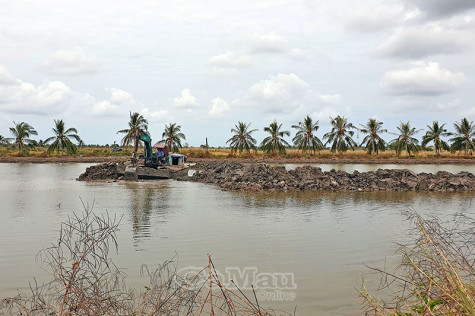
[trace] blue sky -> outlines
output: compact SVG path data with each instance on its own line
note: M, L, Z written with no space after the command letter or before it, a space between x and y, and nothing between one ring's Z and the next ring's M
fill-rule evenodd
M453 122L464 117L475 120L475 98L475 2L471 0L412 0L358 1L354 0L314 1L120 1L0 0L0 135L10 137L8 128L15 122L26 121L37 129L39 139L49 138L54 119L64 119L67 126L75 126L86 143L110 144L121 139L115 132L126 127L130 110L139 112L148 119L153 140L159 140L165 124L172 121L180 124L189 144L199 147L207 136L211 146L222 146L231 136L230 129L241 120L260 130L255 135L259 141L264 137L261 129L276 118L288 131L308 114L320 122L319 136L328 131L330 117L343 114L355 125L363 124L371 117L379 118L390 132L402 121L410 121L413 126L423 129L435 119L452 129Z

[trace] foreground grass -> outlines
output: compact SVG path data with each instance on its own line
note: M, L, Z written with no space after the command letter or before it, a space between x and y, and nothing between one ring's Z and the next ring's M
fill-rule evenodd
M380 289L392 293L390 299L385 301L372 294L364 285L360 291L360 295L364 302L367 315L475 315L475 224L474 220L462 214L458 214L452 219L443 224L438 218L425 219L412 212L409 217L413 228L411 232L412 242L401 246L399 250L402 260L398 268L394 271L374 267L370 268L381 275Z

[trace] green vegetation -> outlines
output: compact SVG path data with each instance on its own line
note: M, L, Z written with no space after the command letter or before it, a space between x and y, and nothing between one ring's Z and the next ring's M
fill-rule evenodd
M331 152L337 152L341 153L348 150L350 147L353 151L357 146L356 142L351 138L354 134L353 128L354 130L355 128L352 123L348 123L348 120L344 117L338 116L334 118L331 118L331 122L332 128L331 132L327 133L323 136L324 139L328 139L325 145L331 143Z
M74 128L70 128L65 130L65 124L63 120L54 120L56 126L52 129L55 135L45 140L43 144L47 144L52 141L51 145L49 145L48 149L48 153L56 152L57 154L61 149L61 153L63 156L65 148L68 154L75 154L77 151L77 146L72 142L70 138L74 139L79 143L81 140L77 134L77 130Z
M256 140L250 135L258 129L249 130L251 123L247 124L243 122L238 121L234 128L232 128L230 132L235 134L225 143L230 145L232 153L239 151L240 156L245 149L249 154L251 149L256 149Z
M0 135L0 146L4 146L9 145L9 144L8 140L3 137L3 135Z
M363 127L359 130L364 134L367 134L363 140L360 146L364 146L366 150L369 155L375 154L376 156L380 151L384 151L386 148L386 142L381 138L380 133L386 133L387 131L386 129L382 129L383 122L381 122L371 117L365 125L360 125Z
M129 125L128 129L119 130L117 133L122 133L126 134L122 140L122 146L129 146L133 141L134 147L133 152L133 156L137 158L137 154L139 143L139 139L140 135L144 133L146 134L148 129L148 122L143 116L136 112L130 114L130 120L128 124Z
M270 134L270 136L266 137L262 142L260 146L262 150L268 153L274 153L278 152L281 153L285 153L285 147L290 145L282 138L285 136L290 136L290 131L281 131L282 124L278 124L275 119L268 127L264 127L264 131Z
M18 149L19 154L23 155L28 154L30 149L34 149L36 144L35 140L30 139L31 135L38 135L36 131L32 126L25 122L17 123L14 122L15 127L10 127L10 130L14 138L7 139L7 141L13 141L12 146Z
M409 122L405 123L401 122L401 124L397 128L399 132L399 136L395 139L393 139L390 143L394 144L397 157L401 155L402 151L406 150L407 155L411 156L411 152L416 154L419 150L418 143L420 142L415 138L413 136L420 131L413 127L412 128Z
M314 135L314 132L317 132L319 128L318 121L314 123L311 117L308 115L303 119L305 120L297 125L292 125L292 128L297 129L297 132L295 136L292 140L295 146L299 149L304 153L310 150L315 154L316 150L320 150L324 147L322 141L318 137Z
M455 132L450 132L445 128L446 124L439 124L437 120L428 126L420 144L415 135L420 131L411 126L409 122L401 123L397 128L396 138L386 143L382 136L388 130L383 128L383 123L372 117L358 129L344 117L338 116L329 119L333 129L323 135L324 144L316 134L319 130L319 122L306 115L300 123L291 126L295 131L291 146L285 138L292 135L275 120L262 130L268 134L257 147L257 140L252 136L258 129L251 129L251 124L239 121L231 130L232 136L226 142L227 148L201 145L207 151L202 151L198 148L190 148L186 142L184 150L182 144L186 139L180 125L173 123L166 123L161 142L167 144L170 151L179 151L193 158L233 158L237 152L242 158L250 158L268 155L279 155L284 158L304 158L309 159L318 152L318 158L332 158L336 152L340 158L353 159L366 159L358 153L363 150L373 159L381 159L394 158L394 154L384 152L388 149L394 150L396 157L413 157L417 154L421 158L434 156L438 158L452 157L457 152L459 157L463 151L468 159L475 149L475 124L464 118L454 124ZM14 156L25 155L46 157L51 155L112 156L131 155L125 147L133 145L132 155L137 157L141 134L148 134L148 121L140 114L130 112L129 128L116 132L125 134L121 141L123 151L109 150L109 145L86 145L79 137L75 128L66 129L64 121L55 119L54 136L44 140L34 140L29 137L38 133L27 122L22 122L9 129L15 138L5 138L0 135L0 155ZM362 142L358 145L353 138L356 130L364 135ZM13 153L11 148L16 148L17 152ZM348 154L350 148L354 154ZM35 147L34 153L29 151ZM447 141L446 137L453 137ZM251 149L255 150L251 155Z
M377 297L370 293L364 284L359 292L365 306L366 315L475 315L475 268L473 264L474 247L473 240L475 233L474 219L458 214L445 223L436 218L425 219L412 212L408 214L412 229L410 233L411 241L401 246L398 252L402 258L400 265L393 271L388 271L387 268L371 267L371 271L381 274L380 289L384 289L385 295L391 299L385 300Z
M186 140L185 136L181 131L181 126L176 124L177 123L168 123L170 124L166 125L164 131L162 135L163 140L162 141L167 144L168 148L172 151L177 152L179 151L179 148L182 148L181 140Z
M439 156L442 150L449 150L449 145L441 137L446 137L451 135L451 133L448 133L446 129L444 128L445 124L439 125L438 121L434 121L432 126L428 125L427 124L428 130L424 136L421 145L424 148L429 142L433 142L436 156Z
M451 149L454 151L464 151L465 155L472 154L473 150L475 150L475 126L472 120L470 123L466 118L463 118L460 123L454 123L455 131L456 129L455 137L450 140L452 142Z

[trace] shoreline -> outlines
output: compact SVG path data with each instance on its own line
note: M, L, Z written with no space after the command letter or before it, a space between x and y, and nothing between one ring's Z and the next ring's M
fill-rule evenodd
M444 164L469 165L475 165L475 157L462 157L438 158L425 158L411 157L389 158L366 157L362 158L346 158L342 157L322 158L317 157L313 158L291 158L273 157L251 158L225 158L221 159L213 158L189 158L187 163L218 162L225 162L229 163L233 162L246 164L251 163L284 164L370 164L374 165L383 164L415 164L433 164L437 165ZM94 156L60 156L38 157L28 157L0 156L0 163L93 163L116 162L125 162L129 160L129 157L123 156L106 156L102 157Z

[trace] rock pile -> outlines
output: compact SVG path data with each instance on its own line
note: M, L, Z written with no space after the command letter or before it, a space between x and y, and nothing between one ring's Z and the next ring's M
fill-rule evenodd
M457 174L452 174L441 170L435 174L425 173L418 174L406 169L378 169L377 171L348 173L334 170L323 172L320 168L309 166L304 166L288 171L282 166L273 167L263 163L249 164L218 162L202 163L198 166L199 170L193 176L183 180L215 184L224 189L231 190L256 191L269 190L312 190L335 191L475 191L475 175L468 172L461 172Z
M83 181L106 180L114 180L118 178L117 167L117 163L111 162L103 163L96 165L91 166L86 169L87 170L76 179L79 181Z

